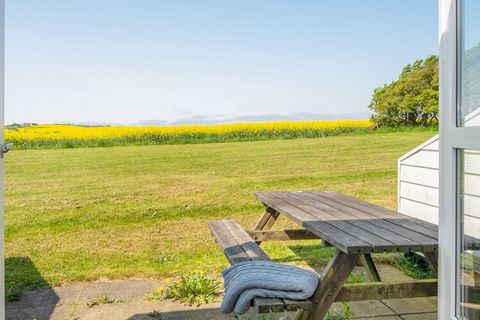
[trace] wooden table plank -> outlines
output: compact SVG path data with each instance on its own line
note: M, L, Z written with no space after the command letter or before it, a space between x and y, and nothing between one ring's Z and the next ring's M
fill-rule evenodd
M283 200L298 208L308 212L322 220L326 224L331 225L349 234L353 237L372 245L373 251L396 251L396 244L377 236L373 233L367 232L356 225L354 220L348 220L348 217L344 217L339 211L334 208L323 205L321 203L312 201L310 202L305 198L297 198L289 193L285 193L283 199Z
M420 243L409 239L391 231L388 227L392 225L383 225L386 229L381 226L383 224L374 224L372 220L380 220L373 216L364 214L364 213L352 208L331 200L326 197L317 195L312 200L320 201L351 215L352 218L350 220L354 219L353 223L365 230L396 244L401 248L406 250L400 250L405 252L414 251L420 251L424 248ZM311 196L307 191L305 195L309 197Z
M368 206L371 204L334 192L328 191L323 192L319 191L314 191L319 197L318 201L325 201L325 197L337 203L337 207L346 210L352 210L372 224L385 229L391 232L393 237L395 235L406 238L422 245L421 251L429 252L437 250L438 242L436 233L430 229L424 227L425 223L420 225L420 220L398 213L391 211L388 215L386 211L380 212L373 207ZM404 246L399 244L399 248ZM380 208L382 207L374 206Z
M340 229L323 223L319 219L304 211L286 202L282 199L276 197L276 194L272 193L255 193L261 202L286 216L309 231L346 253L371 253L371 245L352 236Z
M438 246L438 233L435 225L426 223L422 221L333 191L291 191L289 192L265 192L255 193L256 197L267 206L285 215L298 224L303 226L309 231L347 253L363 253L393 251L407 252L411 251L434 252Z

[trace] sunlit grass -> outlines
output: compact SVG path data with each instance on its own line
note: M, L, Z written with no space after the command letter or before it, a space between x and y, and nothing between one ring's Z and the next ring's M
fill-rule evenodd
M322 138L215 144L140 146L86 149L32 150L12 150L6 159L6 279L14 288L100 279L117 279L131 277L176 277L197 269L215 273L228 264L209 232L206 220L218 218L234 218L244 227L252 226L264 208L251 194L255 191L278 190L326 189L339 191L392 209L396 208L397 158L434 134L434 131L417 132L413 131ZM331 248L320 248L317 241L286 243L274 242L261 245L275 261L321 267L332 253ZM282 218L275 227L293 226L290 222Z

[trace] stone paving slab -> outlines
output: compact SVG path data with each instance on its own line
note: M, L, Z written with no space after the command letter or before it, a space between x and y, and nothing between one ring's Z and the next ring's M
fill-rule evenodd
M375 300L370 301L358 301L348 302L349 308L350 306L351 317L356 318L362 318L386 316L394 316L397 314L384 304L382 302ZM332 309L341 311L343 307L342 308L342 303L333 303Z
M87 303L99 298L100 296L105 295L112 300L127 301L138 299L143 299L151 292L161 286L165 286L164 282L160 280L134 280L112 281L103 281L93 282L85 287L84 291L79 301L81 303Z
M401 317L405 320L437 320L437 313L424 313L422 314L416 314L404 315Z
M366 317L354 318L352 319L365 320L401 320L403 319L399 316L382 316L378 317Z
M408 298L402 299L382 300L382 302L397 313L400 314L423 313L433 313L437 311L437 297L425 297L423 298Z
M23 290L21 300L7 303L6 307L7 309L20 308L25 308L44 307L48 305L61 305L78 301L84 289L85 284L72 284L67 286L57 287L52 287L29 290Z
M73 313L74 309L70 305L66 304L66 305L55 305L44 307L26 308L22 308L10 309L6 310L6 319L9 320L62 320L73 319Z
M218 303L203 306L199 308L185 306L179 303L169 301L153 302L146 301L145 297L151 292L161 286L165 286L165 282L158 280L134 280L110 281L100 281L82 284L74 284L61 287L25 290L20 301L7 304L7 320L127 320L198 320L231 320L231 316L221 314ZM420 298L374 301L365 301L349 302L350 309L352 318L358 319L393 320L436 320L436 297ZM88 307L88 303L96 300L104 294L115 302ZM251 313L245 320L253 320L259 317ZM338 310L342 309L341 303L335 303L333 307Z

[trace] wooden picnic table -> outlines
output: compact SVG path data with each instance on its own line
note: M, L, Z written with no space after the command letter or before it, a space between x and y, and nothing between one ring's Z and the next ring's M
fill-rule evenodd
M258 311L266 312L271 311L293 310L297 308L304 308L301 319L323 319L334 301L351 301L435 296L437 292L437 280L433 279L397 282L382 282L372 257L371 253L396 252L404 253L419 252L423 254L435 273L437 272L438 226L334 191L305 191L258 192L253 194L265 205L265 210L252 230L244 230L233 220L220 220L208 222L213 234L223 249L228 260L233 264L244 261L269 260L268 255L258 246L262 241L276 240L285 241L307 239L321 239L325 245L335 247L337 251L320 274L320 284L312 298L302 304L295 302L276 299L256 299L255 304ZM348 277L360 259L371 282L365 283L345 284ZM297 229L270 230L281 214L303 228ZM472 250L480 250L480 239L466 238L466 242Z
M293 239L312 238L304 236L308 233L321 239L328 245L334 246L337 250L321 274L320 285L312 299L311 319L323 319L332 304L338 297L345 282L360 258L371 281L380 283L381 279L370 253L395 252L422 252L436 273L437 269L438 227L433 224L336 192L332 191L299 191L297 192L259 192L254 194L267 208L260 218L254 228L249 234L259 243L263 240L292 236ZM287 230L267 232L281 214L304 228L303 235L299 235L300 231ZM428 290L430 295L436 289L435 282L431 282L432 286ZM406 286L399 286L390 291L406 290ZM407 291L415 291L417 286L409 286ZM396 292L386 294L386 298L391 298ZM371 287L365 287L365 291L371 291ZM421 290L425 292L425 285L423 284ZM366 299L369 292L365 292Z

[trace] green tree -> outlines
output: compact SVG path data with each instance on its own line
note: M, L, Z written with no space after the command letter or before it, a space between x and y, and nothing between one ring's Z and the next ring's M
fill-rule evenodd
M372 119L376 127L385 126L396 126L400 125L413 126L425 126L438 123L438 107L439 85L438 57L432 55L423 60L418 60L404 67L398 79L375 90L369 108L374 111Z

